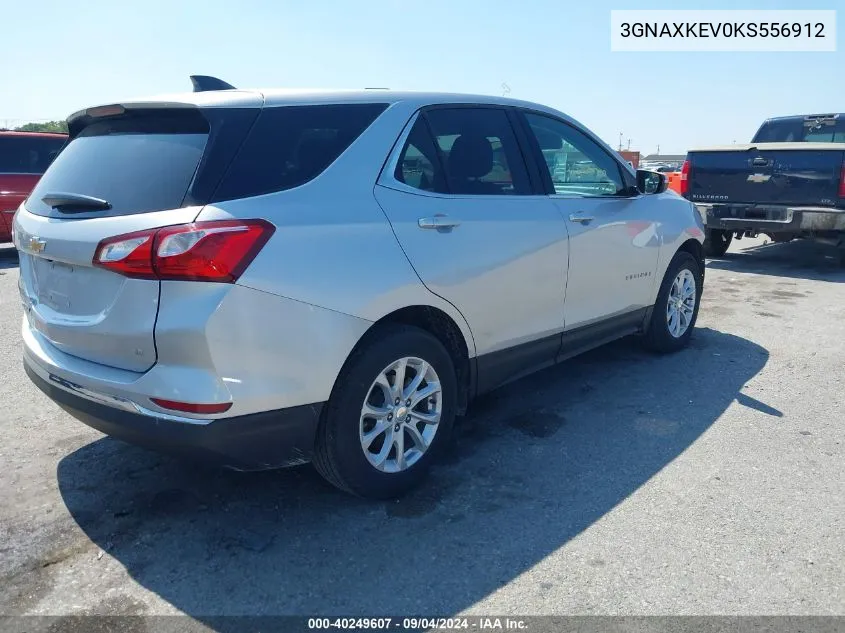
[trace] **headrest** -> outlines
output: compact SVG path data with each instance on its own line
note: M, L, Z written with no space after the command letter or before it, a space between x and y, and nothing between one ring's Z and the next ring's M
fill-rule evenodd
M490 141L482 134L475 132L469 132L461 135L454 141L448 158L449 176L454 179L479 178L488 174L492 170L494 162L494 154Z

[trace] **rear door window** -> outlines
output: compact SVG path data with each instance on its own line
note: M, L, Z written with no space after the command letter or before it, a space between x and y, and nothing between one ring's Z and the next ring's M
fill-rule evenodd
M59 135L54 137L21 135L0 136L0 173L11 174L43 174L58 154L66 141L66 137Z
M59 193L79 194L105 200L112 206L109 211L92 213L96 216L133 214L179 208L196 172L208 138L208 125L197 110L179 115L132 116L93 123L87 127L65 147L36 186L26 204L28 211L40 215L62 217L87 217L90 213L63 213L53 209L41 200L45 195Z
M345 151L386 108L386 104L345 104L273 107L264 109L213 197L217 201L248 197L290 189L305 184L318 176Z
M506 112L502 109L490 108L461 107L432 109L425 114L445 169L448 191L452 194L475 195L526 195L531 193L531 186L526 165Z

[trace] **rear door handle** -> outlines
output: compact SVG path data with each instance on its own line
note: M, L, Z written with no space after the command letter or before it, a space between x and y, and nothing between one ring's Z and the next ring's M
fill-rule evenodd
M594 217L580 214L570 214L569 218L570 221L579 223L586 224L594 220Z
M445 230L454 228L460 225L460 221L447 216L438 214L432 217L420 218L419 217L418 224L419 228L428 229Z

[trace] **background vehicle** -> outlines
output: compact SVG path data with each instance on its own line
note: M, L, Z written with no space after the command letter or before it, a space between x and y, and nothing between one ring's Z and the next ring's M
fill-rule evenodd
M845 263L845 116L838 113L775 118L765 121L749 144L691 150L683 167L682 195L695 203L706 218L708 255L724 255L734 236L768 234L776 241L788 241L796 237L809 238L837 245Z
M0 130L0 242L7 242L11 240L12 219L17 208L28 195L41 176L66 142L67 136L63 134L23 132Z
M140 100L86 109L68 118L71 140L16 216L15 237L20 253L25 368L35 384L78 419L116 437L170 451L201 453L229 466L248 470L292 465L312 460L329 482L359 495L394 496L418 483L448 437L454 419L475 395L619 337L640 332L654 350L681 349L692 334L704 280L701 221L692 204L666 191L665 175L630 171L618 155L579 124L549 107L494 97L361 91L341 92L237 91L217 80L199 78L194 84L203 93L170 96L166 102Z

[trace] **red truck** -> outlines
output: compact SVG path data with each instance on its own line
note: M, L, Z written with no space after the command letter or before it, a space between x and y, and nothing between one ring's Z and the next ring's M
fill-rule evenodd
M29 194L47 168L65 144L68 135L57 133L24 132L0 130L0 243L11 241L11 230L13 217L17 208Z

